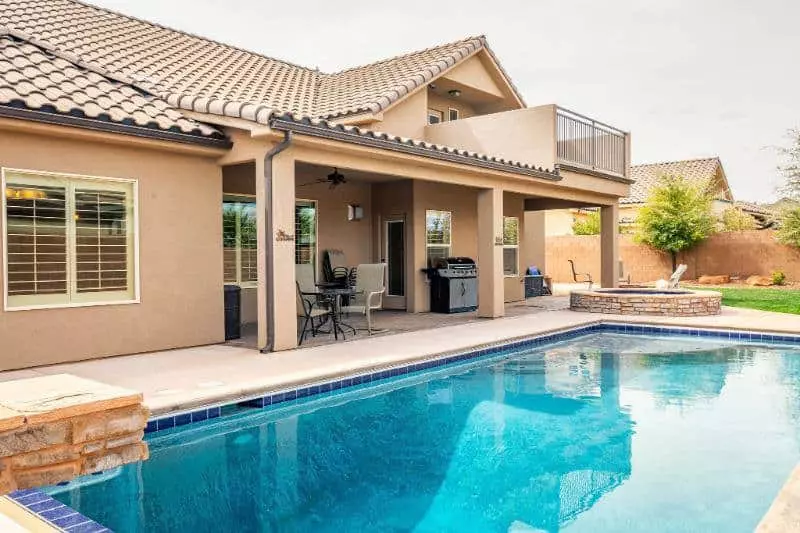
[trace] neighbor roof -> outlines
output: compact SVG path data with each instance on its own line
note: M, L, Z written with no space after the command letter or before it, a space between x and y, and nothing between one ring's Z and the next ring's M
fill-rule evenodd
M663 176L675 176L682 177L688 180L698 182L716 179L718 170L722 170L722 164L718 157L707 158L656 163L631 166L631 178L636 181L631 185L630 196L620 199L620 204L627 204L644 203L647 199L650 189L655 186ZM732 199L724 172L722 172L723 185L725 189L723 195L728 201Z
M156 130L186 137L197 137L224 140L224 135L216 129L188 118L159 98L145 94L133 87L108 78L40 48L32 43L11 34L0 25L0 115L11 116L36 120L108 129L113 126L119 131L143 133L147 130Z
M484 37L474 37L333 74L326 74L232 46L73 0L0 0L0 23L35 38L39 44L55 48L80 62L93 65L102 73L143 88L163 98L173 106L196 111L243 118L266 124L272 112L289 112L323 118L383 110L477 51L485 50L500 69ZM504 72L500 70L517 98L523 101Z

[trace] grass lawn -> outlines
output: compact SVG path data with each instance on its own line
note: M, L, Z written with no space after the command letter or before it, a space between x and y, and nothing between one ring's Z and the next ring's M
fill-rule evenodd
M796 290L761 288L738 288L722 287L718 288L702 287L693 287L697 289L720 291L723 295L722 305L795 314L800 314L800 290Z

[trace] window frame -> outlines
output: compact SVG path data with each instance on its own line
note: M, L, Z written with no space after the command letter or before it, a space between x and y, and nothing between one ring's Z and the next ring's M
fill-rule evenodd
M456 108L448 108L448 121L455 121L460 119L460 110ZM455 114L455 118L453 118L454 113Z
M515 278L520 276L520 270L519 266L520 256L519 250L520 248L519 244L520 240L520 221L519 217L513 216L503 216L503 234L504 238L503 245L503 250L510 249L516 250L515 257L515 269L514 273L508 274L505 271L505 260L504 258L503 271L504 278ZM510 219L516 220L516 244L506 244L505 239L505 222Z
M445 115L444 111L438 110L434 108L428 108L427 113L427 125L431 125L440 124L445 122ZM437 122L431 122L430 118L435 116L437 118Z
M223 275L223 284L230 285L236 285L242 288L256 288L258 283L257 279L253 281L241 281L241 247L237 247L236 251L237 273L236 271L237 281L225 281ZM223 193L223 210L225 202L247 203L256 204L255 195L239 194L235 194ZM223 244L223 254L224 252L224 242Z
M0 220L2 247L3 275L3 309L7 312L43 309L52 309L137 304L141 304L140 251L139 186L138 179L88 175L6 167L1 167L0 175ZM41 178L62 179L70 182L70 189L74 191L74 181L88 182L91 189L98 183L130 184L132 199L132 214L131 227L133 231L131 245L133 249L131 253L133 273L132 277L133 297L124 299L90 300L88 296L67 302L54 302L37 304L9 305L9 288L7 214L6 190L10 173L34 179ZM68 297L73 293L75 272L74 261L75 250L71 248L70 238L68 238L67 255L67 273L68 277L67 290ZM74 221L68 224L66 231L74 233ZM103 295L103 290L90 294ZM74 198L72 200L74 210Z
M446 248L448 253L443 256L446 257L452 257L452 241L453 219L453 213L452 211L437 209L426 209L425 214L425 227L426 231L425 235L426 253L426 261L428 266L432 266L430 258L430 249L433 248L441 249ZM449 242L446 244L432 244L428 242L428 213L448 213L448 228Z
M315 274L318 278L320 273L319 271L320 263L318 255L319 249L319 203L317 199L295 198L295 211L299 204L309 204L313 205L315 214L314 221L314 241L312 259L312 263ZM298 237L295 230L295 261L296 263L297 245ZM295 219L295 229L297 222Z

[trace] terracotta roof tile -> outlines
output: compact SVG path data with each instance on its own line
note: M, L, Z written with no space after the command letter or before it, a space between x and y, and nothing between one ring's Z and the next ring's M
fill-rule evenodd
M132 88L62 60L37 46L17 37L4 33L0 25L0 106L23 108L36 111L89 118L147 128L154 128L189 135L216 138L225 137L218 130L185 117L158 98L150 95L144 96Z
M266 109L326 118L367 111L379 112L472 54L484 48L497 63L483 36L473 37L331 74L300 66L74 0L0 0L0 24L23 33L58 51L73 62L90 64L104 74L123 82L134 84L165 99L173 106L203 112L219 113L263 122Z
M664 176L679 176L691 181L700 181L713 179L721 165L719 157L709 158L638 165L631 166L631 178L635 180L631 187L630 196L620 199L620 204L642 203L646 201L649 191Z

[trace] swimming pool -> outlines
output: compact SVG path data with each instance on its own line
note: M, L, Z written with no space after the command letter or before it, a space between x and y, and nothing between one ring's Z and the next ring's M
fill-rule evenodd
M150 434L151 460L92 476L50 491L56 498L117 532L214 531L413 532L660 531L752 531L800 457L800 351L795 347L768 346L723 339L594 333L564 342L504 353L488 358L260 409L226 409L221 418Z

